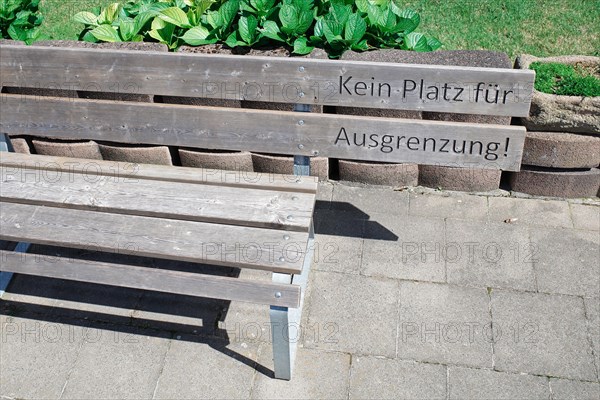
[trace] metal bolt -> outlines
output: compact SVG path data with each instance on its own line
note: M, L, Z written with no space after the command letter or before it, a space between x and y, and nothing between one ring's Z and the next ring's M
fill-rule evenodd
M285 258L284 257L280 257L279 260L280 262L284 262L285 260Z
M304 120L299 120L298 123L298 125L304 125Z
M295 218L291 215L288 215L287 218L287 220L291 220L290 221L294 219Z
M299 144L298 147L299 149L303 149L304 147L304 145L303 144Z
M301 66L298 68L299 72L304 72L305 70L306 69L302 66Z
M296 196L292 196L291 200L292 199L294 201L298 200L298 197Z
M285 240L289 240L290 238L290 236L286 234L286 235L283 236L284 241Z
M276 292L274 296L276 297L274 298L281 298L282 296L281 292Z
M300 98L304 97L306 95L302 92L300 92L299 95Z
M319 152L315 150L312 152L313 156L318 156Z

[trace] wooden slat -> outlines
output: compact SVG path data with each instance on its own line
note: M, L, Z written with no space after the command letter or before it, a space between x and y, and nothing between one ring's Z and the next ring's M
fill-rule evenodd
M89 211L0 202L0 240L18 241L136 255L159 258L265 270L288 273L300 273L309 233L289 232L260 228L234 226L148 217L113 214Z
M319 114L188 106L179 105L102 101L90 102L86 100L12 95L5 95L0 123L0 130L12 134L28 134L55 138L78 139L82 138L130 143L140 143L265 152L285 154L318 155L336 158L391 162L403 162L460 167L475 167L515 171L519 169L525 135L525 127L497 125Z
M0 68L4 86L75 89L79 90L219 98L361 107L515 116L528 116L535 73L530 70L424 65L274 57L233 56L90 49L50 48L31 46L0 46Z
M109 161L105 161L31 154L26 154L2 152L0 156L0 167L18 174L21 170L30 169L71 173L82 173L91 177L97 175L116 177L127 182L135 182L141 179L146 179L158 181L189 183L282 191L290 192L311 193L316 194L318 185L318 178L309 176L280 175L280 174L239 171L231 171L201 168L179 167Z
M117 177L93 175L89 176L84 173L53 172L44 170L22 169L14 172L3 167L0 171L0 201L42 205L133 215L139 215L193 221L197 221L290 230L307 232L311 221L315 202L315 194L282 192L266 190L147 180L124 180Z
M6 251L0 251L1 271L17 273L123 287L202 297L296 308L300 301L300 286L294 285L286 285L216 276L165 270L127 265L52 257Z

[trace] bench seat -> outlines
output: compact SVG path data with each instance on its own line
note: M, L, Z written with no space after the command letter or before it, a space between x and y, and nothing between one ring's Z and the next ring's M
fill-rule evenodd
M280 274L301 275L307 256L317 185L316 178L307 177L216 171L192 168L158 166L1 152L0 157L0 239L41 244L208 264L220 266L265 270ZM2 271L12 272L230 300L246 301L274 306L298 308L301 296L299 285L245 281L241 279L87 261L46 261L13 252L2 251Z

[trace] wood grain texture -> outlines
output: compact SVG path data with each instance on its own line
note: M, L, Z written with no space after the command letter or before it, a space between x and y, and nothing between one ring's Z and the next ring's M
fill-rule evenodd
M70 173L80 173L90 176L98 175L114 177L126 181L136 182L141 179L170 182L191 183L229 187L248 188L316 194L318 186L318 178L310 176L300 176L253 172L220 170L212 169L142 164L101 160L97 160L30 154L0 152L0 167L12 172L18 173L22 170L29 169Z
M0 45L0 68L3 86L55 88L79 90L212 98L361 107L514 116L528 116L535 73L529 70L423 65L276 57L263 57L127 51L102 49L51 48L31 46L12 46ZM496 87L499 91L499 97L494 96Z
M90 102L86 100L12 95L5 95L3 99L3 111L0 117L0 130L12 134L28 134L52 138L104 140L125 143L138 143L263 152L283 154L315 155L344 159L389 162L403 162L460 167L473 167L519 171L526 128L513 126L336 115L188 106L180 105L101 101ZM346 139L339 141L343 127ZM489 157L489 149L494 147L496 152Z
M256 303L261 304L295 308L299 306L300 300L300 286L294 285L287 285L225 277L141 267L120 264L85 261L70 258L50 257L34 254L19 253L8 251L0 251L1 268L2 272L9 272L85 282L156 291L177 294Z
M117 177L27 169L12 170L5 168L0 168L0 201L12 202L123 214L148 216L191 221L197 221L308 232L315 203L315 195L306 193L281 192L277 191L162 181L121 179Z
M13 203L0 202L0 240L18 241L135 255L158 258L273 271L287 273L297 273L301 271L309 233L291 232L261 228L246 227L117 214Z

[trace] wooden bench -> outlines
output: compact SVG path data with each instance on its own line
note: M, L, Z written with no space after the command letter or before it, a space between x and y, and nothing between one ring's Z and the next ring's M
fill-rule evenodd
M308 175L311 155L346 159L519 170L526 129L516 126L493 125L274 111L2 94L0 132L9 135L24 134L56 139L85 139L115 142L295 154L295 175L258 175L212 174L202 169L145 165L1 152L0 239L20 243L14 251L1 251L2 280L8 282L10 272L236 301L246 301L270 306L275 378L290 379L295 349L288 336L290 323L298 323L312 257L313 218L317 181ZM153 95L240 99L298 104L297 111L310 104L511 116L527 116L534 76L532 71L287 58L185 54L0 45L0 64L2 87L122 92ZM25 255L29 242L82 249L91 244L98 250L148 257L272 271L272 283L152 268L87 261L45 260ZM9 136L3 136L4 150L10 150Z

